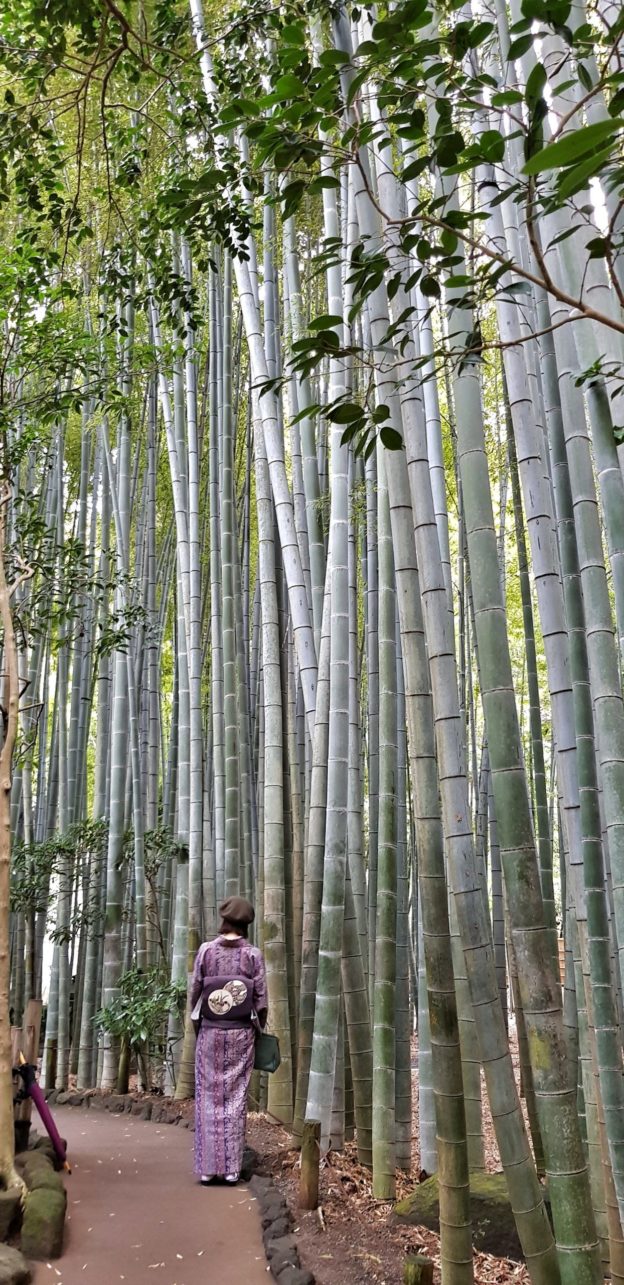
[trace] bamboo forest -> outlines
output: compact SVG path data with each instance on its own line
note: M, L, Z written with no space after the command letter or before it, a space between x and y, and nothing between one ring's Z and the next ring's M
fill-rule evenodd
M350 1233L392 1238L397 1210L426 1182L436 1182L435 1267L400 1262L407 1241L394 1239L395 1271L349 1275L335 1248L315 1263L319 1285L376 1280L462 1284L515 1279L535 1285L624 1283L624 12L617 0L4 0L0 27L0 1187L16 1184L12 1034L35 1001L43 1013L37 1072L43 1094L130 1095L184 1104L195 1097L195 1033L189 983L199 946L217 935L223 899L246 897L256 909L249 940L264 953L269 1031L279 1039L279 1069L253 1072L248 1110L286 1140L297 1181L314 1123L322 1192L343 1165L367 1200ZM515 1262L480 1258L474 1195L487 1173L500 1176L519 1248Z

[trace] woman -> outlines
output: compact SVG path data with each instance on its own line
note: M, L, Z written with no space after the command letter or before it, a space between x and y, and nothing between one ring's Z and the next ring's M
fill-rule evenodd
M221 921L219 937L201 946L195 961L191 990L191 1007L200 1024L196 1047L195 1170L204 1186L215 1177L223 1177L231 1185L239 1180L244 1146L248 1091L254 1060L255 1030L252 1021L252 1010L263 1028L266 1023L268 1004L264 961L260 950L247 942L248 929L256 914L247 899L230 896L219 908Z

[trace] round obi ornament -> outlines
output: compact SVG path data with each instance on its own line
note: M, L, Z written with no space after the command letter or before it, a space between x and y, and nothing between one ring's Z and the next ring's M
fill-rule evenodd
M247 997L247 988L242 981L234 980L225 984L224 990L231 996L233 1006L238 1006L243 1003Z
M208 997L208 1006L210 1010L215 1016L222 1017L226 1015L233 1006L234 1002L233 998L230 992L227 988L213 990Z

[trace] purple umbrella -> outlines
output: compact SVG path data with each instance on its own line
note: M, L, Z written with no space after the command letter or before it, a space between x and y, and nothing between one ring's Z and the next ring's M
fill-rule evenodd
M23 1097L30 1097L36 1106L42 1122L48 1133L59 1162L67 1172L71 1172L66 1156L66 1147L59 1133L43 1093L36 1081L36 1068L26 1062L24 1056L20 1052L20 1062L18 1070L23 1082Z

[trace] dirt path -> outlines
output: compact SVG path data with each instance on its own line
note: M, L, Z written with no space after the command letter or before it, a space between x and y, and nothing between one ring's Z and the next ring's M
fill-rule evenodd
M34 1278L36 1285L115 1285L120 1280L130 1285L230 1285L266 1285L267 1272L256 1205L246 1186L202 1188L192 1175L192 1135L185 1129L141 1121L131 1116L58 1108L53 1112L62 1136L66 1138L73 1172L67 1179L68 1215L64 1256L52 1264L38 1264Z

